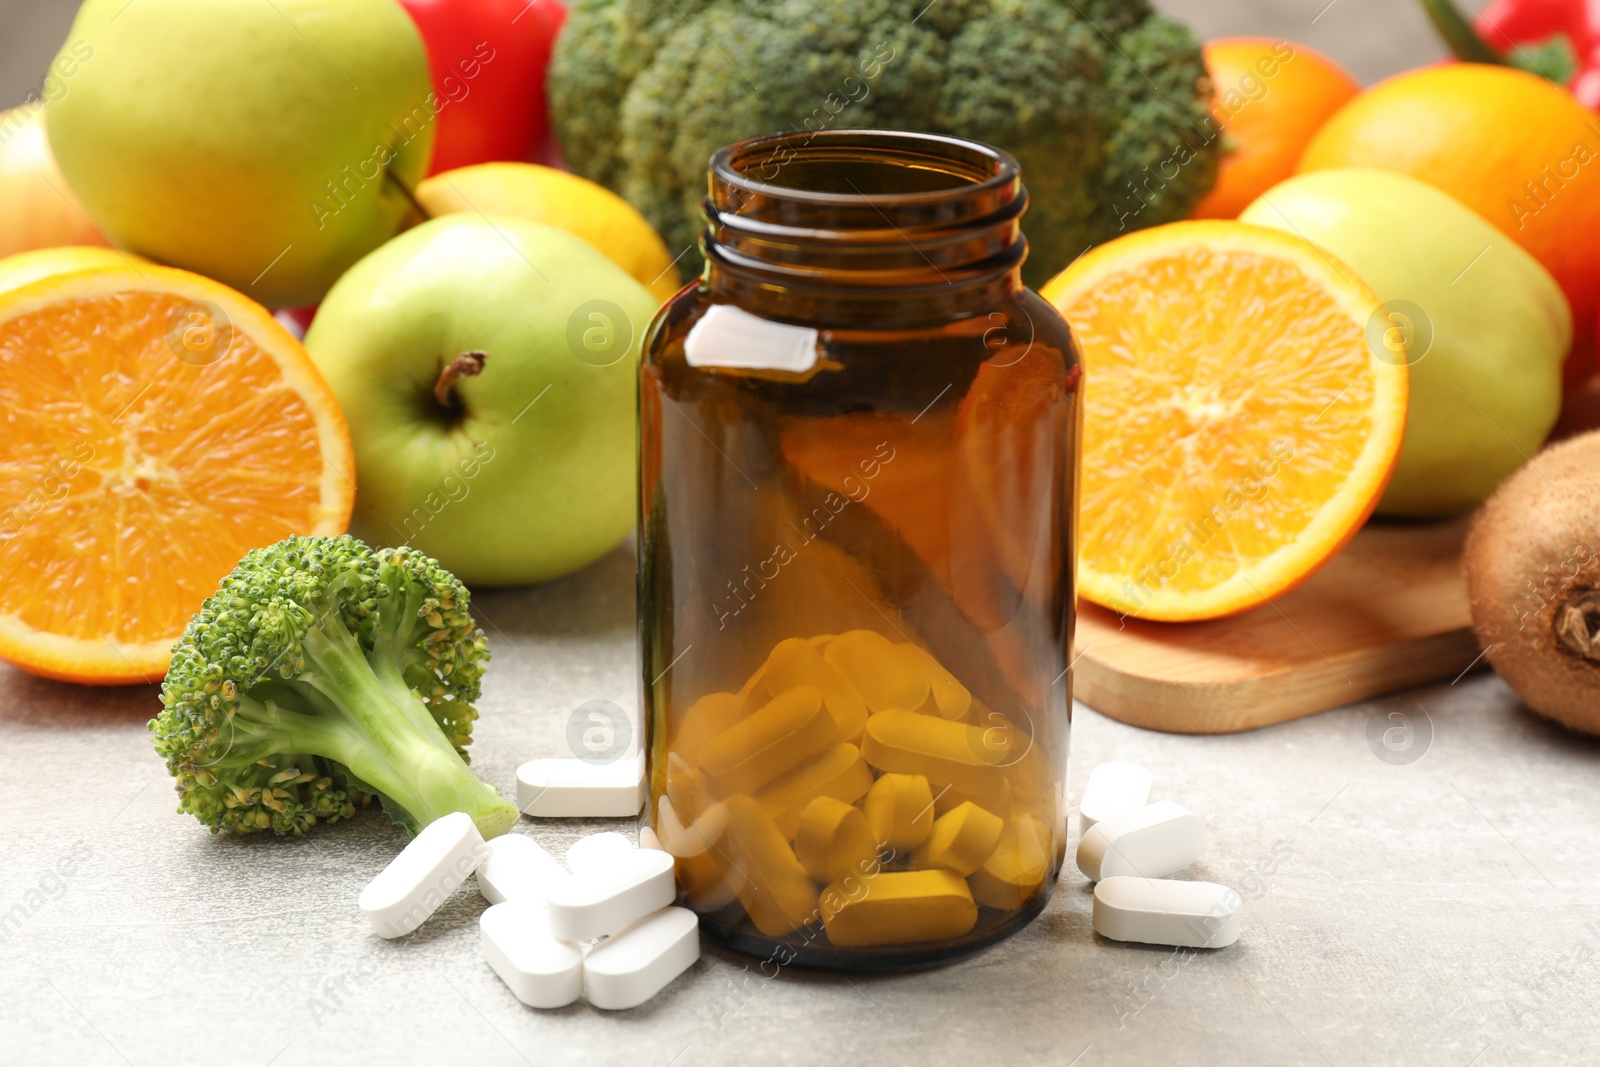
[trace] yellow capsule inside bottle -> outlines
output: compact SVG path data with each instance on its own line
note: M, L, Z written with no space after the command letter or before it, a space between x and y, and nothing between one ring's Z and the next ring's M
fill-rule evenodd
M715 791L723 796L756 789L828 747L836 731L834 721L827 711L820 691L812 686L800 686L779 695L752 714L736 722L708 743L703 767Z
M866 890L856 897L845 883L832 884L822 892L824 928L831 943L841 947L862 947L914 943L958 938L972 929L978 918L978 909L965 881L945 869L881 873L867 883Z
M933 792L926 777L918 774L887 773L880 776L870 787L863 802L863 810L876 840L885 845L895 854L903 856L922 843L931 831L935 816Z
M813 879L824 884L838 881L869 871L877 854L877 846L864 814L859 808L831 797L819 796L807 805L799 820L795 842L796 855Z
M813 798L828 797L852 803L866 794L873 783L872 773L854 744L836 745L758 790L754 796L785 836L793 840L802 811Z
M777 826L753 799L743 795L730 798L728 831L734 862L742 877L735 894L757 929L768 935L789 934L817 918L818 893L812 880Z
M1003 819L968 801L935 820L927 838L912 854L911 861L915 867L947 869L962 877L972 874L991 856L999 842L1004 824Z

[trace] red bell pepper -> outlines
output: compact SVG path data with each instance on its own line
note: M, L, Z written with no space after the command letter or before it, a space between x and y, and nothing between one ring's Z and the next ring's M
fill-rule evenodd
M545 82L552 47L566 16L565 8L555 0L399 0L418 27L427 48L436 100L438 130L430 174L483 162L527 160L544 141L549 129Z
M1425 9L1457 58L1472 62L1508 64L1541 74L1566 87L1580 103L1600 111L1600 0L1493 0L1470 25L1450 0L1422 0Z

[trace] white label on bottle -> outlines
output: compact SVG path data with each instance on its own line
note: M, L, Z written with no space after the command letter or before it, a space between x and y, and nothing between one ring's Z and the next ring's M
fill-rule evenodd
M818 330L763 319L731 305L713 305L693 327L685 340L685 357L691 367L717 367L784 371L798 373L809 371L817 362Z

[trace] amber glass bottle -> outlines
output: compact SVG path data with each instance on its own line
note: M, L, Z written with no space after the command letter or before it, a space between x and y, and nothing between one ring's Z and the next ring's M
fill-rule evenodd
M918 967L970 952L1018 930L1046 905L1064 853L1064 793L1069 721L1080 369L1066 323L1019 280L1027 245L1018 224L1028 202L1015 159L993 148L955 138L887 131L837 131L756 138L721 150L711 162L703 279L664 306L650 331L641 368L640 617L650 793L645 822L677 860L680 895L712 938L775 961L860 970Z

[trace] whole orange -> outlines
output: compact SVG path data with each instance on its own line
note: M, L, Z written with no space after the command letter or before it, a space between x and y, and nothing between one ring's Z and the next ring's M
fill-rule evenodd
M1576 327L1575 351L1591 347L1600 297L1600 117L1576 102L1565 90L1542 78L1507 67L1472 64L1450 64L1403 73L1368 90L1349 103L1314 135L1300 162L1301 171L1363 165L1396 170L1432 184L1462 201L1519 243L1553 274L1571 303Z
M1194 218L1234 218L1266 189L1293 175L1302 151L1322 124L1360 91L1359 83L1334 62L1304 45L1259 36L1216 39L1205 45L1204 53L1214 89L1212 117L1225 142L1216 184L1193 212Z

